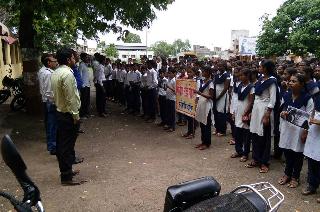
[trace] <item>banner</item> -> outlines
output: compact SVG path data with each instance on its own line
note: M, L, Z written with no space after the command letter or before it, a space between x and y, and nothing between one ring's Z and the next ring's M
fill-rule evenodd
M240 37L239 40L239 46L240 52L239 50L240 55L256 55L256 48L257 38L253 37Z
M306 130L310 129L309 128L309 122L310 114L302 110L289 106L288 106L287 110L288 114L286 120L291 123Z
M196 99L196 93L194 92L196 89L196 81L191 79L177 79L176 82L176 111L184 114L191 117L195 117L196 105L195 101Z

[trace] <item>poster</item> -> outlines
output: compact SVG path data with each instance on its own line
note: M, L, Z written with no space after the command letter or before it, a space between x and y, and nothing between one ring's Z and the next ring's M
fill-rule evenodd
M191 79L177 79L176 82L176 111L184 114L191 117L195 117L196 105L195 101L196 99L196 95L194 91L196 90L196 81Z
M256 55L256 48L257 38L253 37L240 37L239 40L239 49L240 55Z
M286 120L291 123L297 126L307 130L309 129L309 122L310 114L309 114L306 112L296 108L289 106L288 106L287 110L288 114Z

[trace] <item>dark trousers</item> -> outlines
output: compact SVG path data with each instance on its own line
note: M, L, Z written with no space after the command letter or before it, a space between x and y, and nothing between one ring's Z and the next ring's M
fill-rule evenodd
M235 139L236 128L234 120L232 119L232 115L233 114L229 113L227 115L227 121L230 125L231 128L232 138Z
M181 113L177 113L178 121L179 122L185 122L186 120L186 116L185 115Z
M175 130L175 119L176 113L175 106L176 108L175 101L171 100L169 100L167 99L166 102L166 124L171 128L174 130Z
M115 98L116 94L115 96L116 92L116 86L117 82L116 79L112 79L111 84L111 96L114 100Z
M133 85L132 88L132 105L134 112L136 112L140 113L141 104L140 89L139 85Z
M132 96L133 98L132 94L132 90L130 86L129 85L125 85L124 90L125 101L126 109L133 109L133 105Z
M256 134L252 134L252 156L254 160L262 165L264 165L268 166L269 165L271 146L271 127L270 125L268 126L264 126L264 135L262 136L260 136Z
M157 118L156 117L156 89L154 88L150 89L148 89L147 92L147 114L148 118L153 119Z
M319 187L320 183L320 161L317 161L310 158L308 158L308 176L307 180L310 187L311 186L313 189L317 189Z
M100 115L106 112L105 109L106 103L105 96L105 92L103 86L101 86L101 85L97 83L95 84L96 88L96 106L98 114Z
M166 121L166 96L159 95L158 100L159 98L158 102L159 100L160 115L161 119L161 123L165 123Z
M104 81L105 94L107 98L108 96L108 98L112 96L111 89L112 91L112 81L111 80L108 80Z
M227 114L225 113L215 112L215 116L214 117L215 121L215 125L216 131L217 133L226 134L226 130L227 126L226 121L227 123Z
M62 181L71 180L73 175L72 174L72 166L74 162L75 158L75 151L74 149L76 140L78 135L79 125L79 124L75 125L71 114L67 113L63 113L57 112L57 142L56 151L57 151L56 155L58 160L60 172L62 174L60 175Z
M208 146L208 148L211 144L211 127L212 123L211 116L211 111L210 111L207 118L207 124L205 125L202 123L200 123L201 133L201 138L202 144Z
M43 104L44 108L45 124L46 135L47 145L47 149L48 151L52 151L56 150L56 139L57 129L56 110L56 106L52 103L48 102L44 102Z
M304 156L302 152L295 152L292 150L288 149L284 149L284 153L286 162L285 171L284 171L286 175L293 178L298 179L300 178L300 173L302 169Z
M143 115L147 115L147 91L146 89L142 89L141 91L141 95L142 105Z
M274 139L274 158L279 158L279 159L281 158L283 153L283 149L279 147L280 136L280 132L275 132Z
M119 82L118 87L119 85L118 90L118 97L121 104L121 105L125 105L125 97L124 88L124 84L123 82Z
M82 89L81 87L80 94L81 102L80 113L80 117L82 117L86 115L87 115L91 114L89 113L90 103L90 87L83 87Z
M250 133L249 129L239 128L240 127L235 127L235 149L238 154L244 156L248 157L248 156L250 152Z
M195 135L196 128L198 123L197 122L193 117L187 116L186 119L187 117L188 125L188 129L187 134L189 135L193 134L191 135Z

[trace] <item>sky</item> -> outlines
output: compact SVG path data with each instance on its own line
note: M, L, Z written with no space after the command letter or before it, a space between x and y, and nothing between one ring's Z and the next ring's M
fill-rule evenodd
M216 46L225 49L231 48L231 30L235 30L246 29L250 31L250 36L257 36L261 29L261 23L259 19L263 14L267 13L274 17L276 11L285 0L176 0L173 4L169 5L167 11L156 11L157 19L153 21L149 30L139 31L128 29L132 32L141 36L142 43L146 44L146 36L148 46L158 41L163 40L171 43L176 39L189 39L191 45L204 45L211 49ZM106 41L106 43L119 43L116 39L117 36L112 34L100 36L100 39ZM90 41L88 46L95 46L95 41Z

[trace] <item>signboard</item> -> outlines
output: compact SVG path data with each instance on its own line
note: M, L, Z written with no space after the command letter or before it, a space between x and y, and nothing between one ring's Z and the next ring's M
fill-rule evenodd
M310 129L309 128L309 122L310 114L302 110L289 106L288 107L287 111L288 113L286 120L291 123L306 130Z
M196 105L196 95L194 91L196 90L197 84L196 86L196 81L191 79L177 79L176 82L176 111L184 114L191 117L195 117Z
M256 55L256 48L257 38L255 37L240 37L239 40L239 51L240 55Z

